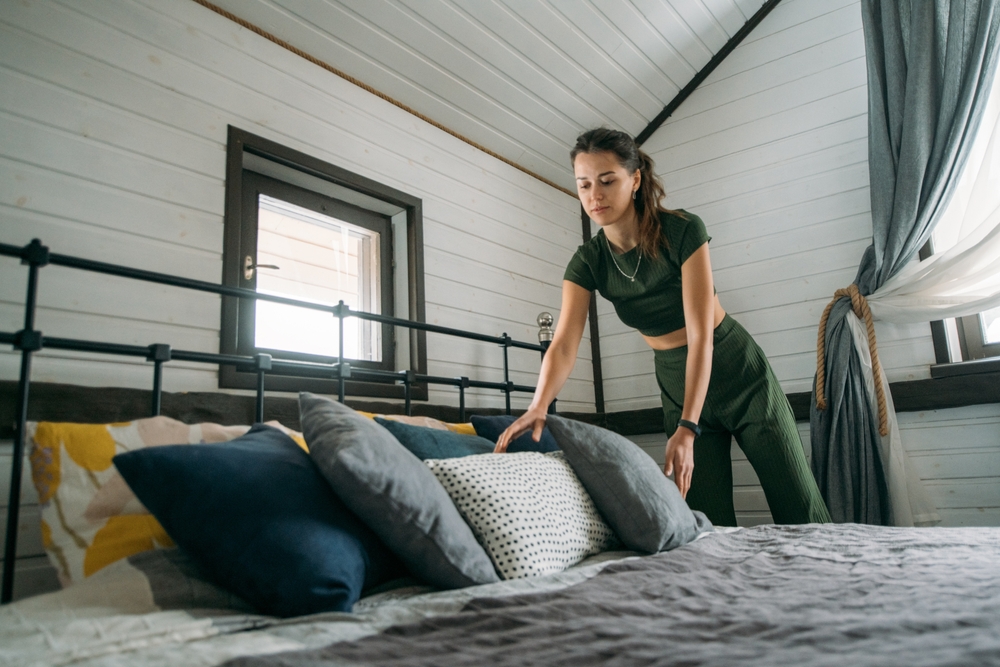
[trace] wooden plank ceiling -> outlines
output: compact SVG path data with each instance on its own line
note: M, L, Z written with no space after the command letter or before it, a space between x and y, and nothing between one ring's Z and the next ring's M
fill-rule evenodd
M584 129L605 124L637 135L761 6L764 0L212 0L215 4L532 172L570 190L576 190L567 156L576 136Z

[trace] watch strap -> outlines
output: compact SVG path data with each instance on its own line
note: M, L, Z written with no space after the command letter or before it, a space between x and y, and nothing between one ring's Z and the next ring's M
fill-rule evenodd
M696 423L690 420L680 419L678 422L678 427L684 427L688 429L694 433L695 437L701 436L701 430L700 426Z

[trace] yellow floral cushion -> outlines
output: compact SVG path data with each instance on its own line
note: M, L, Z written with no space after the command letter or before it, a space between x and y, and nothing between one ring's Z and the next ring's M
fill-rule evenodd
M33 481L39 496L43 544L63 586L78 582L117 560L148 550L173 546L172 541L161 526L139 501L112 464L111 459L117 454L151 446L225 442L240 436L249 431L250 426L222 426L210 423L190 425L165 417L154 417L130 422L110 424L86 424L43 422L29 423L26 435ZM288 433L303 449L308 450L301 434L287 429L276 422L268 423Z
M388 420L396 421L411 425L450 431L461 434L468 435L477 435L472 423L448 423L434 418L422 416L410 416L391 414L381 414L359 411L358 413L371 419L377 417Z

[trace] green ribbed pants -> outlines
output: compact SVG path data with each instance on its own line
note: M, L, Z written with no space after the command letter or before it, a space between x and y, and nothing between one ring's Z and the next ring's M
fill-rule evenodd
M715 330L712 371L704 407L699 422L703 434L695 440L692 482L686 500L692 509L703 511L715 525L736 526L730 442L734 436L753 467L761 483L774 521L780 525L832 521L806 460L790 406L762 350L740 324L727 315ZM663 406L665 433L672 435L681 416L685 384L687 346L668 350L655 350L655 368Z

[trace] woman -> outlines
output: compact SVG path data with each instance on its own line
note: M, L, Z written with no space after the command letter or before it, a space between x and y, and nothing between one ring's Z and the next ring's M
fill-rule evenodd
M734 435L758 475L776 523L829 522L830 518L804 456L789 404L761 349L738 323L725 313L714 290L706 229L700 218L687 212L665 210L660 203L666 194L651 161L624 132L601 128L581 134L571 154L580 199L589 216L602 229L573 255L564 275L561 313L553 340L545 356L534 398L528 410L500 436L495 451L504 452L512 439L530 430L538 441L544 425L547 406L555 398L573 368L594 289L611 301L624 324L637 328L652 349L667 433L664 473L672 476L691 508L703 511L715 525L736 525L732 494L731 439Z

